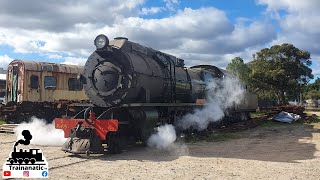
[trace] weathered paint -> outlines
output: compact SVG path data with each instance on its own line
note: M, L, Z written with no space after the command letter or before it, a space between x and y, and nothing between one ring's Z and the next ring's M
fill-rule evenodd
M42 102L46 101L50 102L62 100L86 100L88 99L83 90L81 91L70 91L68 86L68 82L69 78L77 78L77 75L82 72L83 68L80 66L72 65L58 64L43 62L25 61L19 60L15 60L8 65L7 83L7 98L10 98L12 89L12 77L13 67L17 66L19 70L18 73L18 102L28 101L35 102ZM44 89L44 76L52 76L56 78L57 85L55 89ZM32 75L35 75L39 77L39 87L36 89L31 88L30 84Z

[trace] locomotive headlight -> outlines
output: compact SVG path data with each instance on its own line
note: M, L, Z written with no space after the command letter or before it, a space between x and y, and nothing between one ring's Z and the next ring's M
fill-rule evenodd
M108 44L109 46L109 39L107 38L108 37L102 34L101 34L97 36L94 41L94 45L95 45L97 49L104 49Z

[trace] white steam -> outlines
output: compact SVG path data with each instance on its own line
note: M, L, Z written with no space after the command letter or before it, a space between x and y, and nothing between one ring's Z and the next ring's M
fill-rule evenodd
M147 142L148 146L157 148L158 149L167 149L176 139L176 133L173 125L167 124L164 125L157 128L157 133L153 134L148 140Z
M66 138L64 138L64 133L63 131L59 129L55 129L54 125L53 123L49 124L46 123L45 120L40 119L33 117L32 117L30 122L28 123L22 122L24 123L19 124L14 130L17 137L17 140L22 139L24 139L22 135L22 131L25 130L29 130L32 136L31 143L32 144L36 145L57 146L61 146L66 140Z
M238 79L227 77L222 78L224 79L209 79L206 83L207 94L206 95L206 105L201 109L197 109L192 113L186 115L179 120L176 124L177 127L183 130L191 128L197 129L199 131L206 129L210 123L218 121L222 119L225 115L225 113L228 108L232 108L241 103L243 99L245 91ZM163 149L170 150L173 144L176 139L176 134L174 126L166 124L157 128L157 132L151 136L148 140L148 145L155 148L159 149Z
M207 91L206 102L206 106L201 109L197 109L192 113L186 115L179 120L177 124L178 127L184 130L189 128L193 128L199 131L206 129L211 122L215 122L221 120L225 115L226 110L239 104L242 100L244 96L245 91L240 82L234 78L226 77L223 79L213 79L207 82L206 87Z

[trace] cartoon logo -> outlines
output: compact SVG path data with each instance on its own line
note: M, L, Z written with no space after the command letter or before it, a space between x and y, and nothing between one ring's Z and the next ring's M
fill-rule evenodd
M17 141L14 145L13 150L10 154L3 166L3 178L48 178L48 163L45 158L41 150L42 149L21 149L17 150L17 147L19 144L24 145L29 145L32 138L31 134L28 130L24 130L23 129L22 134L24 138Z
M23 176L25 177L29 177L29 171L23 171Z
M4 171L3 177L4 176L11 176L11 171Z
M43 171L42 174L43 177L47 177L48 176L48 172L47 171Z

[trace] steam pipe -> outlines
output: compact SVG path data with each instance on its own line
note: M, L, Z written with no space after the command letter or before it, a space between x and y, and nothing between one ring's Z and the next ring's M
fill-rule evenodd
M94 125L88 120L87 116L90 111L92 111L92 107L89 107L85 110L84 115L84 119L90 126Z

